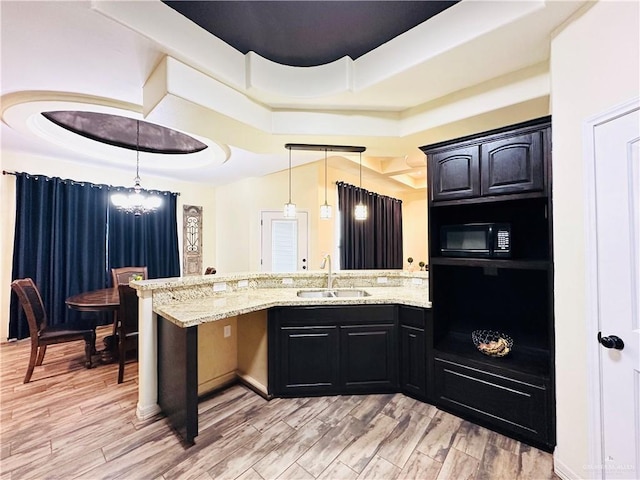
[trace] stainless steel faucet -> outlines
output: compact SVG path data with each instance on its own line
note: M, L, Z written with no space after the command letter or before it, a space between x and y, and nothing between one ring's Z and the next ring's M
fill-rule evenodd
M325 254L322 260L322 261L320 268L324 269L328 260L328 267L327 288L332 290L333 278L331 261L331 257L330 254Z

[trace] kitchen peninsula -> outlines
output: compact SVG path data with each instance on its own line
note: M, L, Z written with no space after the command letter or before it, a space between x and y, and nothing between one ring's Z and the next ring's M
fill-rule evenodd
M333 294L327 294L327 274L322 272L268 273L240 273L161 279L130 282L139 295L139 393L137 414L142 420L163 411L186 441L191 443L197 435L198 368L199 357L198 328L237 316L236 333L238 367L236 376L260 394L269 397L276 385L270 385L275 376L279 377L271 349L274 344L272 325L277 314L292 308L319 311L328 308L341 308L330 313L340 316L346 311L353 313L360 307L385 309L386 319L373 320L374 326L387 327L388 312L395 312L398 307L413 308L421 312L432 307L428 297L428 272L409 272L398 270L337 271L333 277ZM395 326L398 320L393 313L394 330L383 336L365 327L344 340L359 342L370 332L387 343L398 338ZM424 346L424 328L420 342L411 341L420 330L413 325L407 325L407 351ZM423 378L426 366L417 369ZM409 312L409 323L413 322L413 312ZM406 385L413 387L413 382L409 378ZM397 349L394 345L393 355L397 358ZM397 367L393 378L397 381Z

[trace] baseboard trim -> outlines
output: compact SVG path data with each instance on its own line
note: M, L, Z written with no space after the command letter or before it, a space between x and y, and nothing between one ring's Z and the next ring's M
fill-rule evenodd
M235 371L231 371L198 385L198 396L205 396L212 392L217 391L234 383L236 379L236 375Z
M272 399L273 395L269 395L267 387L252 377L238 372L237 374L237 378L239 382L246 386L259 395L268 400Z
M561 460L558 457L556 448L556 452L554 454L554 471L558 477L564 480L584 480L587 478L583 475L579 475L575 472ZM595 477L588 477L593 478Z
M149 405L142 407L138 402L137 406L136 411L137 418L141 420L145 420L150 418L160 413L161 413L161 407L157 404Z

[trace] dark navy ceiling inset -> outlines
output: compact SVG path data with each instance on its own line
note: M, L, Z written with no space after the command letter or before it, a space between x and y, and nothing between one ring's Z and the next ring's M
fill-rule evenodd
M164 154L186 154L199 152L207 148L206 144L184 133L159 125L139 120L139 140L137 136L137 124L138 120L122 116L85 111L49 111L41 113L44 117L61 127L78 134L96 141L115 146L144 152Z
M347 56L354 60L454 5L457 1L249 1L174 1L164 0L166 4L243 54L252 51L269 60L285 65L304 67L326 64Z

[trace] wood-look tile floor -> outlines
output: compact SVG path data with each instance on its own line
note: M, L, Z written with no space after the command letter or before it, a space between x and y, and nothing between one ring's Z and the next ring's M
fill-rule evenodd
M143 421L138 420L135 414L137 399L137 363L127 364L124 383L117 385L117 364L101 365L87 371L83 366L83 346L81 342L49 347L42 367L37 366L30 384L22 384L29 356L29 341L0 344L1 381L0 480L13 479L189 479L421 479L555 479L551 455L480 427L401 394L325 397L266 400L240 385L230 387L200 402L199 435L191 448L183 445L162 415ZM99 339L110 331L108 326L97 329Z

